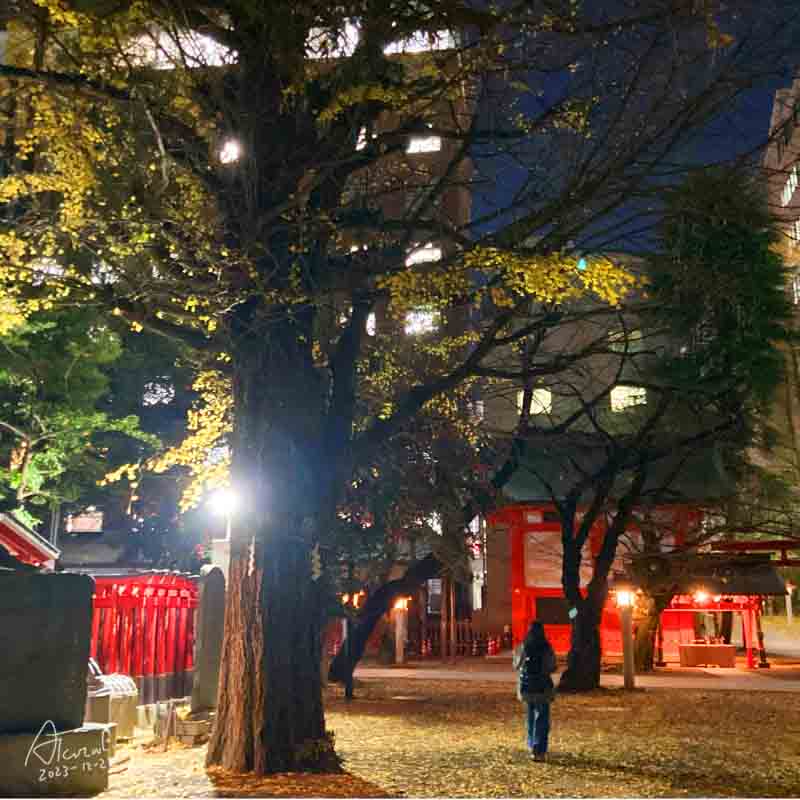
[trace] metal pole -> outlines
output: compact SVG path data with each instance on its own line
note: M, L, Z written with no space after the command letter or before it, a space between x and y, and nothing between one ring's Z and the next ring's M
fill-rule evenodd
M787 623L792 625L793 621L792 594L792 589L787 588L786 596L785 597L786 609Z
M624 684L624 689L629 690L635 688L635 677L633 645L632 624L632 610L631 606L624 606L620 609L623 652Z

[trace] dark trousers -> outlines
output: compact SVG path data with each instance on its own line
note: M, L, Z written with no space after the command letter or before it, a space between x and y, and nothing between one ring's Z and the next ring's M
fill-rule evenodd
M527 743L530 750L535 754L543 754L547 752L548 746L548 739L550 727L550 702L532 703L528 702L527 705Z

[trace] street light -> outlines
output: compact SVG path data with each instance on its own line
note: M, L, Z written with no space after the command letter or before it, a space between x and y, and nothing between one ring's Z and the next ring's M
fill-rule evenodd
M225 165L235 163L241 159L243 149L240 141L234 138L228 138L223 142L218 154L220 162Z
M237 510L240 504L240 500L236 492L230 488L223 488L214 492L209 499L209 505L211 509L216 515L225 517L226 523L226 540L230 541L231 533L231 525L232 517Z
M225 537L221 539L212 539L212 563L221 569L227 582L229 577L232 518L240 505L240 498L234 490L229 487L216 490L208 499L208 506L213 514L225 518ZM252 574L254 567L254 551L252 548L248 570L248 574Z
M616 603L620 611L623 657L624 688L629 690L635 688L635 677L632 627L632 610L635 598L635 588L628 582L615 582Z

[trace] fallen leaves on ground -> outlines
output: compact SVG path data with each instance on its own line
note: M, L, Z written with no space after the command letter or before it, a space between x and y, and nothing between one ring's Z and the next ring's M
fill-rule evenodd
M599 690L589 694L560 696L553 706L550 761L535 764L528 756L524 740L524 707L514 699L513 685L494 682L376 679L359 680L354 701L345 701L339 688L327 690L327 726L335 732L337 752L344 758L345 775L311 775L241 776L203 768L205 748L174 748L167 752L132 749L128 772L112 777L110 790L102 797L383 797L776 797L797 796L800 789L800 694L661 689L645 691Z
M286 773L260 777L250 773L243 775L229 772L220 768L213 767L208 769L208 774L216 789L217 797L332 797L351 798L355 797L372 798L389 796L382 788L359 777L347 773L339 774L318 774Z
M490 683L364 680L355 700L348 704L338 695L328 703L327 722L336 734L336 746L349 771L366 776L389 790L411 796L678 797L797 796L800 782L800 696L793 694L746 693L666 690L648 691L599 690L587 695L563 695L553 704L550 760L543 764L531 762L524 741L524 707L514 699L511 687ZM393 700L400 694L429 698L425 703Z

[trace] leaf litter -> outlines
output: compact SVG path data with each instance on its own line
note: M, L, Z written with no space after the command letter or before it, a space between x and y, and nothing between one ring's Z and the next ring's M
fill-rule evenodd
M553 706L549 761L532 763L524 743L524 709L507 683L367 679L360 681L354 701L346 701L338 686L327 690L326 717L347 772L340 775L283 774L263 777L231 774L217 768L204 769L205 748L173 748L165 753L132 748L126 773L113 776L106 797L707 797L786 797L800 794L800 694L784 693L683 691L670 689L636 692L602 689L589 694L560 696Z

